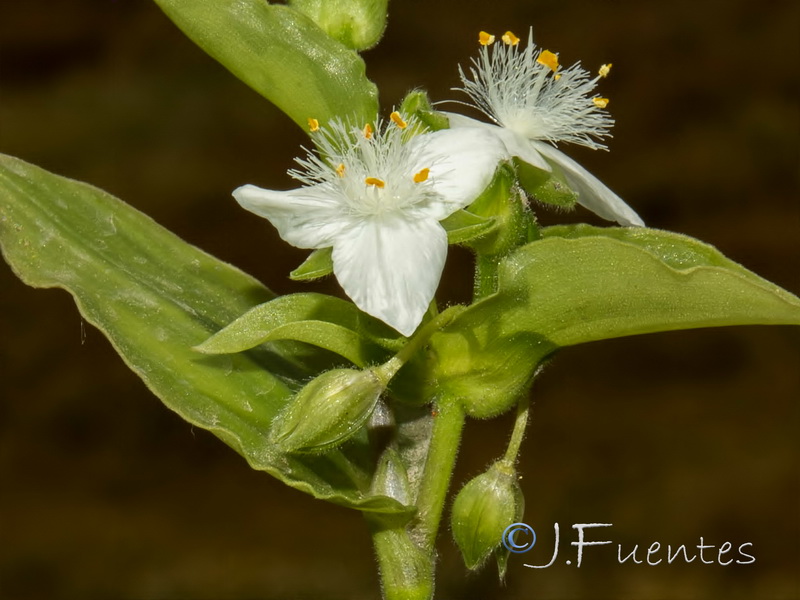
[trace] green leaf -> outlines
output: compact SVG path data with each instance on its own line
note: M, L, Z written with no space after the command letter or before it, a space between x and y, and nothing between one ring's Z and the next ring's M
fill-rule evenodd
M332 251L332 247L314 250L303 263L289 274L290 279L297 281L308 281L327 276L333 272Z
M155 0L168 17L197 44L239 78L272 102L303 128L308 130L308 118L314 118L323 123L336 116L350 118L359 123L373 122L378 112L377 87L366 78L364 61L355 52L329 36L306 15L286 6L270 4L264 0L218 0L203 2L192 0Z
M552 243L554 247L521 251L517 257L530 265L529 286L537 278L536 255L541 251L552 256L557 247L569 248L572 263L578 263L580 271L570 278L570 289L567 293L583 296L575 304L575 312L591 306L591 313L572 314L570 320L538 330L562 346L629 335L690 328L756 324L800 324L800 299L727 258L714 247L685 235L645 228L601 228L580 225L547 228L542 246ZM510 261L504 268L511 273L520 264ZM585 284L599 286L593 289L580 288ZM554 264L547 269L550 273L559 266ZM514 278L516 284L526 285L518 278Z
M755 324L800 324L800 299L729 260L711 246L683 235L643 228L597 228L586 226L566 226L544 229L545 238L521 247L501 262L497 293L468 308L430 342L437 359L428 381L441 393L464 398L465 408L472 416L488 417L508 409L529 382L538 364L557 348L592 341L653 332L704 327Z
M289 485L326 500L364 510L401 513L408 510L394 499L368 494L375 461L364 446L352 443L323 456L295 458L280 454L266 441L273 421L301 385L289 375L291 365L303 365L303 354L293 354L289 345L264 351L228 356L202 356L191 348L254 306L273 298L274 294L247 275L189 245L127 205L94 187L57 176L15 158L0 155L0 248L15 273L27 284L37 287L61 287L72 293L83 316L103 332L126 363L165 404L195 426L209 430L245 457L253 468L266 471Z
M542 238L554 238L577 239L593 237L601 237L635 245L655 256L674 269L682 270L700 266L719 267L731 270L768 286L775 287L742 266L727 258L714 247L698 240L682 234L642 227L597 227L584 224L553 226L541 230Z
M228 354L248 350L269 341L289 339L308 343L335 352L361 367L387 360L391 353L398 351L402 346L404 338L388 326L361 311L352 303L322 294L305 293L283 296L253 308L197 347L198 351L209 354Z

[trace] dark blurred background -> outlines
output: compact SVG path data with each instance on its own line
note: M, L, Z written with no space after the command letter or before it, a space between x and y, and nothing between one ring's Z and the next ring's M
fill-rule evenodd
M523 558L512 557L505 588L497 585L493 568L474 576L462 568L446 527L442 531L437 599L788 599L800 597L800 441L800 336L794 327L742 327L659 334L592 344L564 351L534 386L533 421L521 457L527 521L539 531L541 545ZM359 514L311 499L256 471L208 433L194 429L165 409L125 367L99 332L84 324L66 292L29 289L0 265L0 598L234 599L373 599L379 594L369 538ZM538 44L560 53L564 65L580 60L590 69L611 61L615 68L601 89L617 122L610 153L564 148L617 191L654 227L682 232L712 243L733 259L795 293L800 292L800 206L798 198L800 3L793 1L536 1L392 0L387 37L364 57L387 110L415 85L427 88L436 100L456 97L457 66L475 54L477 30L525 32L533 24ZM267 223L240 209L229 192L245 182L277 188L294 186L285 173L306 137L282 114L195 47L147 0L28 0L0 6L0 149L63 175L90 182L124 199L189 241L251 273L280 293L311 289L339 294L334 281L311 285L292 284L285 276L306 254L283 244ZM521 564L548 562L554 521L561 525L564 546L574 538L571 523L614 523L592 537L645 548L655 541L675 545L752 543L753 565L617 565L613 549L588 548L582 568L564 565L566 547L556 567L531 571ZM469 424L456 478L456 487L499 455L512 423L503 419ZM453 250L440 294L447 302L467 300L471 275L469 255ZM568 216L540 210L543 222L600 221L583 211Z

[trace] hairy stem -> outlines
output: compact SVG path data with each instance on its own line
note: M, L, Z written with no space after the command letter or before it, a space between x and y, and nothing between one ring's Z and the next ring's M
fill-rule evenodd
M521 444L524 438L525 432L529 417L530 409L530 401L528 393L525 393L523 397L518 401L517 410L514 427L503 461L512 465L516 463Z
M368 515L367 519L370 526L374 546L378 561L384 600L431 600L433 596L433 577L434 563L432 555L424 552L414 543L404 525L373 515Z
M418 510L417 519L412 531L412 535L421 548L432 556L434 552L434 547L449 485L457 455L465 419L463 410L459 403L450 399L443 399L434 405L434 424L429 448L420 486L416 504Z

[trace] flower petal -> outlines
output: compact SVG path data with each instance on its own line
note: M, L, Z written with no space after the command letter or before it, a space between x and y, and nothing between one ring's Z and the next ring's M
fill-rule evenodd
M444 130L417 136L408 142L410 153L413 158L412 169L415 173L425 168L430 169L429 181L437 196L436 202L419 203L413 212L416 216L423 216L438 220L442 220L457 210L466 206L476 199L489 185L499 162L506 157L504 146L494 133L481 128L461 128Z
M582 205L604 219L615 221L624 226L644 226L642 219L616 194L580 165L560 151L546 143L533 141L532 143L539 152L563 173L567 183L578 196L578 203Z
M408 337L416 330L433 298L441 276L447 252L447 236L442 227L433 219L408 219L397 213L378 216L360 222L335 242L333 253L334 273L345 292L361 310L387 323Z
M343 217L343 211L332 193L321 185L305 187L287 191L276 191L264 189L251 185L245 185L234 190L233 196L242 207L260 216L267 218L276 228L281 238L294 246L302 248L322 248L331 246L335 237L349 224Z
M443 112L449 119L451 128L480 128L490 131L501 140L505 147L508 157L516 157L533 166L546 171L551 171L551 166L537 151L530 140L507 128L485 123L456 113Z

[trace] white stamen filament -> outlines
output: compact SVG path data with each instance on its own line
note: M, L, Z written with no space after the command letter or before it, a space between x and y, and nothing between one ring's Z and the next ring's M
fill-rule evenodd
M593 78L578 63L567 68L559 67L557 73L553 71L552 64L556 60L548 52L537 48L533 42L531 33L524 49L520 45L500 44L481 47L478 58L473 60L468 74L459 68L463 87L458 89L468 94L475 106L497 124L512 130L529 139L556 142L572 142L596 149L606 147L598 140L610 136L609 130L614 121L593 98L593 91L600 78L608 74L608 69L601 69L602 73Z

